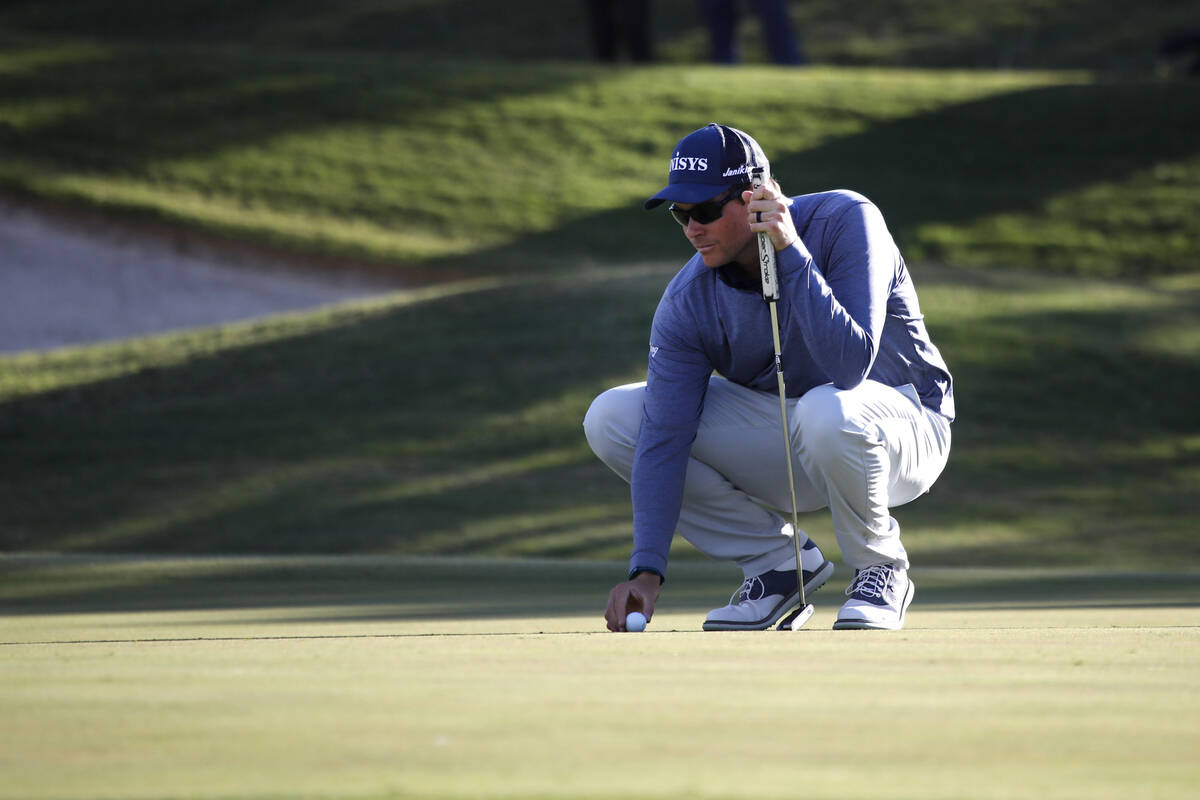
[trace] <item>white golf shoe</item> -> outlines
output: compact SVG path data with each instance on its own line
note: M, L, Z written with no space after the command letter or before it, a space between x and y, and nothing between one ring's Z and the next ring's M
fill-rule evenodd
M850 599L844 603L833 626L834 630L855 629L872 629L895 630L902 628L906 611L912 600L915 590L914 583L907 577L906 570L898 569L890 565L878 565L855 571L855 575L845 593Z
M800 601L795 570L773 570L746 579L731 598L729 604L709 612L703 625L704 631L741 630L762 630L770 628ZM806 598L822 586L834 572L834 565L825 558L810 539L803 552L805 589Z

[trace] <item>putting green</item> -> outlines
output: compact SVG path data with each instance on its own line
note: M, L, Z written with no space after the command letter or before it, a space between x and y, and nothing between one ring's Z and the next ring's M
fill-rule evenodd
M829 631L840 595L828 590L816 595L817 615L801 633L700 633L701 600L724 601L729 573L703 564L678 569L646 634L601 633L602 588L620 565L394 559L253 559L163 560L0 558L0 798L746 797L1081 798L1190 796L1200 776L1200 576L970 570L913 571L919 588L906 630L893 633ZM445 585L443 570L472 590L461 602L429 603L431 588Z

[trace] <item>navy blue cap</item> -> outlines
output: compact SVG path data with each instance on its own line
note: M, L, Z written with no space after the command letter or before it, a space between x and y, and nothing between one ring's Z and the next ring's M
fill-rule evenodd
M670 160L668 185L643 204L646 209L652 209L664 202L699 203L714 197L729 187L750 182L748 166L769 166L761 148L753 138L738 129L715 123L710 124L691 133L679 141Z

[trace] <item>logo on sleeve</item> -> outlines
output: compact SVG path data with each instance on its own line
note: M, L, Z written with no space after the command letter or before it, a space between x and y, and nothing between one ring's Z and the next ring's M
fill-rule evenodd
M657 353L660 347L651 345L649 349L650 357L653 358Z

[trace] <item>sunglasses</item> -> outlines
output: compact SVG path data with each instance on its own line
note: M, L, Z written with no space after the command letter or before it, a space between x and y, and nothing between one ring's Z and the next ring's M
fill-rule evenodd
M690 209L683 209L674 204L669 207L669 211L677 223L686 228L692 219L701 224L710 224L722 216L724 206L735 199L739 199L742 193L747 187L739 186L731 189L723 197L695 204Z

